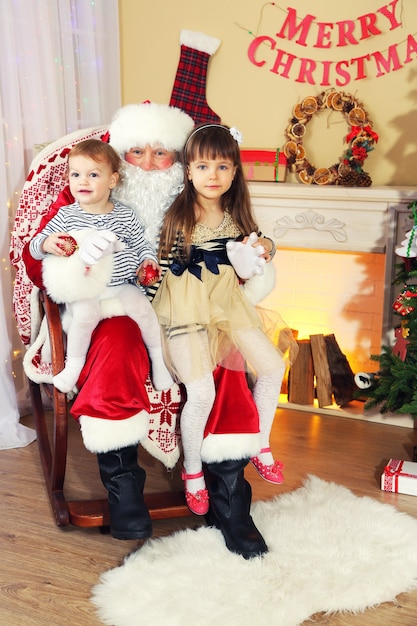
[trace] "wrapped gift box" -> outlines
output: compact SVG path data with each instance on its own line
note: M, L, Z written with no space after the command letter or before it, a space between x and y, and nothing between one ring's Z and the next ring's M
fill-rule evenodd
M381 477L381 490L399 493L413 495L417 495L417 462L412 462L393 459L390 459Z
M287 160L285 154L279 150L248 149L246 150L241 150L241 156L243 168L246 179L250 181L269 182L285 182L287 164Z

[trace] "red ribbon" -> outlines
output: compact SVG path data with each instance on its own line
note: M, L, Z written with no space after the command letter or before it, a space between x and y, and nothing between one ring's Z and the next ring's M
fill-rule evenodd
M361 127L357 126L352 126L351 128L351 132L347 135L346 139L346 143L350 143L359 133L361 131Z
M377 133L373 131L369 125L368 125L363 128L363 131L371 137L377 144L379 137Z
M349 143L354 139L360 134L362 133L366 134L370 137L377 143L379 138L378 134L372 130L370 126L368 125L363 128L359 126L352 126L351 131L346 138L346 142Z
M241 155L241 159L243 163L253 162L257 163L258 162L262 164L270 164L274 165L277 159L277 151L256 149L252 150L248 149L243 149L240 151ZM282 163L285 157L284 153L279 153L279 162Z
M417 479L417 475L412 474L408 473L402 471L404 463L404 461L400 461L392 459L389 464L384 469L384 473L387 478L392 477L394 481L394 489L395 493L398 493L398 483L399 477L407 477Z

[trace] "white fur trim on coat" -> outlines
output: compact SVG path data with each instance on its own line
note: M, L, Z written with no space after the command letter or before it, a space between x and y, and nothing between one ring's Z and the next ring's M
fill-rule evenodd
M57 256L50 254L42 261L43 269L43 281L48 294L56 303L69 303L77 300L95 297L99 296L111 278L113 267L113 254L102 258L98 263L87 268L80 258L77 250L70 256ZM91 231L83 230L69 233L74 237L79 245Z
M149 428L149 414L144 410L129 418L121 420L115 420L105 419L87 416L79 416L79 422L82 436L85 447L92 453L103 453L118 449L132 445L136 445L147 437Z
M41 324L38 335L27 349L22 362L24 371L29 380L39 384L42 383L52 383L52 366L50 362L38 361L37 359L38 353L49 340L49 334L47 326L47 319L44 317Z
M264 265L264 270L262 275L256 275L246 281L242 287L246 296L251 303L254 306L264 299L273 289L275 285L276 272L273 263L270 262Z
M30 294L30 311L31 333L31 344L35 340L38 335L40 329L41 323L41 319L39 303L39 297L40 289L34 285Z
M249 458L258 454L261 447L260 437L259 433L253 433L249 434L209 434L204 440L201 449L201 455L202 461L207 463L216 462L220 462L226 460L235 460Z

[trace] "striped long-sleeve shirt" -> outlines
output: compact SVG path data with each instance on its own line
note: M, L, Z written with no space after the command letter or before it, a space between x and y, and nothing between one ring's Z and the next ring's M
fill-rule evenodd
M60 208L58 212L38 235L33 238L30 244L30 252L34 259L43 260L47 255L42 250L42 244L48 235L58 232L66 232L89 229L110 230L126 245L125 249L114 253L114 268L112 277L109 285L117 285L136 281L136 271L139 265L146 259L151 259L157 262L157 257L151 245L144 235L144 229L135 210L116 201L113 209L110 213L100 214L93 214L83 211L77 202Z

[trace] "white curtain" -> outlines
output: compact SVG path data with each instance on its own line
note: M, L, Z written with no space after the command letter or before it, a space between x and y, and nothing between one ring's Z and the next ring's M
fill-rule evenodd
M0 294L0 449L23 446L34 440L34 432L19 423L20 416L29 410L27 387L21 368L23 346L17 334L12 311L12 291L13 271L9 262L9 240L14 215L22 187L32 159L34 145L52 141L77 129L107 124L121 103L118 8L118 0L1 0L0 37L0 118L0 243L1 247Z

